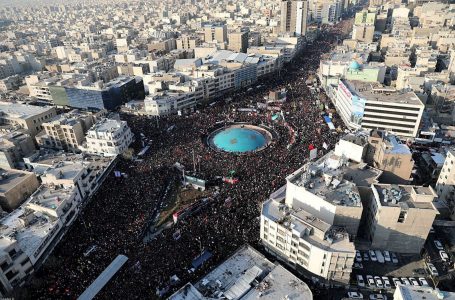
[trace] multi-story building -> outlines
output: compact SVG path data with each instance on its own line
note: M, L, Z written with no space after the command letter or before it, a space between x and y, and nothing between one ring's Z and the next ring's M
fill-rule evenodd
M215 40L216 41L220 43L223 43L228 41L227 29L227 25L225 24L218 23L215 23L204 26L204 32L205 42L211 42Z
M175 113L179 111L185 113L185 111L192 108L196 106L197 102L194 93L190 92L183 93L171 92L167 92L160 95L147 96L144 101L144 107L146 112L151 115L156 116L161 116Z
M20 169L23 164L23 157L30 155L36 149L34 141L30 135L26 131L22 129L23 130L14 130L3 133L0 134L0 168L9 169Z
M313 299L312 292L305 283L283 267L277 263L273 263L260 253L249 245L244 245L230 257L196 283L194 284L188 283L168 298L168 300L187 300L191 299L206 300L219 298L222 294L225 298L241 300L251 300L263 297L266 299L285 299L288 295L292 295L292 299L297 300L309 300ZM203 253L211 253L207 251Z
M437 181L436 186L436 191L440 200L446 202L451 210L451 218L455 220L455 149L448 149L445 160Z
M411 176L414 165L414 161L412 157L412 153L408 146L404 144L395 136L384 131L372 130L368 139L369 147L368 145L368 150L365 156L365 161L371 165L383 171L381 178L381 182L388 183L398 183L407 184L412 180Z
M228 49L233 51L238 52L246 53L248 48L248 39L249 39L248 35L248 31L242 31L238 32L232 32L228 34L229 41L228 45Z
M0 124L5 125L9 125L25 129L33 138L39 131L43 130L41 124L53 118L56 114L56 107L47 107L27 105L9 102L0 102Z
M39 185L38 179L34 173L18 170L8 170L0 169L0 204L2 209L6 211L11 211L15 209L37 189Z
M426 240L434 220L438 212L432 203L437 196L436 192L430 187L388 184L372 184L372 191L371 200L366 208L366 214L367 236L371 243L372 249L380 249L405 253L420 253Z
M304 0L282 0L280 6L281 4L281 25L280 29L281 33L289 33L293 35L300 36L304 36L306 33L307 27L308 5L308 1Z
M176 39L176 45L177 49L182 50L186 50L193 49L199 46L200 46L201 42L198 36L192 36L184 35Z
M36 139L39 145L43 147L71 151L79 151L79 147L85 139L85 132L92 126L95 121L96 115L89 113L82 113L76 110L71 111L71 112L59 115L49 121L42 124L44 131L37 135Z
M125 121L119 121L112 119L106 119L106 118L99 121L89 129L87 133L85 146L82 147L82 150L89 153L107 156L115 156L124 152L133 141L133 134Z
M402 137L415 137L417 136L423 112L425 106L414 92L398 92L393 88L369 84L357 81L340 80L334 101L335 106L343 121L349 128L356 129L362 128L367 129L375 129L386 130Z

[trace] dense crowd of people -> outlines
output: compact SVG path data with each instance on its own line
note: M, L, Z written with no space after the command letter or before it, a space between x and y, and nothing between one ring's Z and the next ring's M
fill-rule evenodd
M199 108L194 113L184 116L169 116L156 120L141 116L123 115L136 135L136 154L142 147L140 136L150 140L150 148L141 160L128 160L120 158L116 169L128 175L120 178L110 174L100 189L93 197L44 265L22 291L28 297L35 299L76 299L119 254L125 254L129 259L118 273L99 294L99 299L142 299L157 298L157 290L167 291L166 296L186 282L193 281L226 258L245 242L258 246L260 205L275 190L285 184L285 177L304 163L309 157L309 146L313 145L321 154L333 147L339 137L337 131L330 130L322 117L318 101L329 106L329 102L324 95L310 91L306 83L310 75L316 74L321 54L329 52L336 43L339 32L335 28L317 40L279 74L258 81L261 87L225 95L233 100L228 103L222 99L216 105ZM197 176L211 182L218 176L227 176L232 170L239 179L237 184L217 183L219 193L204 209L156 235L151 241L144 243L144 228L154 216L155 210L169 182L179 180L178 174L173 166L177 161L189 170L193 169L194 156L198 160ZM240 155L214 150L207 146L204 139L216 123L225 120L265 125L273 128L278 134L269 147L261 151ZM287 100L281 107L284 117L272 122L269 111L239 112L235 108L256 107L257 102L263 102L269 90L287 89ZM213 255L208 262L194 273L188 273L192 260L200 254L201 248L209 250ZM171 286L169 278L176 274L181 282ZM334 115L333 121L336 127L342 126L342 122ZM173 235L177 230L181 233L177 241ZM87 249L95 249L88 254ZM209 186L208 191L216 189Z

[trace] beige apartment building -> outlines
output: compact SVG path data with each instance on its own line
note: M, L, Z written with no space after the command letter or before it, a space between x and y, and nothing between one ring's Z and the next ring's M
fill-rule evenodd
M222 43L227 42L228 38L227 33L227 25L223 24L213 24L209 25L204 26L204 32L205 42L211 42L215 40L220 43Z
M439 197L439 200L443 201L447 203L451 210L451 218L455 221L455 150L450 148L447 152L447 155L437 181L436 186L436 191Z
M26 129L31 136L35 137L38 132L42 130L42 123L46 122L52 118L56 115L56 107L44 107L21 104L17 103L5 102L0 102L0 124L5 125L9 125L16 126L20 128Z
M11 211L17 208L24 201L39 187L39 183L37 178L35 174L30 172L23 171L17 170L8 170L0 169L0 204L2 208L7 211Z
M432 203L437 196L436 192L430 187L403 185L381 184L372 184L372 192L370 204L366 209L366 213L367 235L371 242L371 248L398 252L403 253L420 253L429 233L434 220L438 212Z
M307 30L308 6L308 1L296 0L282 0L280 4L281 14L280 33L290 33L297 36L304 36Z
M228 49L233 51L238 52L246 53L248 48L248 34L247 30L242 32L233 32L229 33L229 40Z
M90 127L95 123L95 116L89 113L80 113L77 109L68 113L62 114L43 124L44 131L36 136L37 143L41 146L47 148L51 148L60 150L75 151L79 151L79 147L85 140L85 134Z
M176 39L176 45L177 49L182 50L187 50L196 48L196 47L200 46L201 42L198 36L190 36L184 35Z
M414 166L414 162L411 151L407 145L401 143L401 142L395 135L389 134L383 131L374 130L370 133L368 151L366 157L366 161L373 166L379 169L383 172L381 176L381 182L390 183L397 183L406 184L410 182L412 170Z

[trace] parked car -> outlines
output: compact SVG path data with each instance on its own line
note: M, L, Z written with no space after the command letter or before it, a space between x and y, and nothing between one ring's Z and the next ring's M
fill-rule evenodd
M363 269L363 264L358 262L355 262L353 266L354 269Z
M391 257L389 251L384 251L384 258L386 262L391 262Z
M370 260L369 257L368 253L366 251L363 255L363 260L365 261L369 261Z
M382 294L370 294L369 299L372 300L387 300L387 296Z
M402 276L401 281L404 285L406 285L410 286L411 284L409 280L407 278L403 277Z
M366 275L367 281L369 286L375 286L375 281L373 277L374 276L368 275Z
M440 256L443 261L447 262L449 260L449 256L448 255L445 251L441 250L440 249L439 254Z
M434 276L439 276L439 274L435 266L431 263L427 262L427 266L431 275Z
M431 233L435 233L435 231L433 227L431 227L429 232Z
M412 285L416 286L420 286L418 282L415 278L410 277L409 280L410 281Z
M369 255L372 261L376 262L377 260L376 254L375 251L371 250L369 250Z
M388 289L389 288L391 288L391 285L389 280L388 277L384 276L383 275L382 280L384 284L384 287Z
M444 250L444 248L442 244L439 240L434 240L434 244L437 249L440 250Z
M351 291L352 292L348 292L348 297L351 299L363 299L363 295L359 292Z
M358 286L364 287L365 285L365 283L362 275L357 275L357 282Z
M375 276L374 279L377 287L379 288L383 288L384 286L382 281L380 277L379 276Z
M399 284L401 284L402 283L399 278L393 277L392 280L395 287Z
M398 264L398 259L395 253L393 252L390 253L392 261L394 264Z
M362 262L362 256L360 252L361 251L356 250L356 256L355 260L358 262Z
M418 280L420 284L420 285L425 286L429 286L429 285L425 278L421 277L419 278L418 279Z

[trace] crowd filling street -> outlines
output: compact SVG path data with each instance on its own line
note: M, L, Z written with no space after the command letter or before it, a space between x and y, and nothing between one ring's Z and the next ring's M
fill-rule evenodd
M312 92L306 84L307 80L316 73L321 55L334 47L341 34L343 22L324 33L289 65L273 76L261 79L250 88L227 95L212 106L196 108L195 112L186 115L162 117L158 121L142 116L122 115L135 134L135 154L143 148L142 140L150 141L150 148L140 161L120 158L115 169L127 175L119 178L112 172L46 262L20 292L31 299L76 299L119 254L128 256L128 261L100 293L98 299L143 299L158 298L157 290L166 291L168 296L186 282L195 280L229 256L245 242L258 246L260 205L272 192L285 184L285 177L298 168L309 158L309 148L318 148L318 157L333 148L342 131L330 130L324 121L318 100L328 106L330 101L322 93ZM180 180L179 173L173 166L177 161L189 171L193 171L193 161L197 161L197 172L193 175L208 181L208 192L219 186L219 192L210 204L197 213L179 222L169 229L163 231L146 244L142 239L155 209L170 181ZM214 150L207 146L206 137L217 123L226 121L245 122L256 125L264 125L274 129L277 135L266 149L258 152L240 155ZM237 108L256 107L257 102L263 103L270 90L287 89L287 101L281 105L282 117L272 121L271 111L237 112ZM192 260L200 254L201 249L208 249L213 255L208 262L193 273L189 272ZM239 180L235 185L214 180L219 176L228 176L233 171ZM333 113L334 126L343 128L342 121ZM174 274L181 280L172 285L170 279ZM177 241L173 235L178 230L181 236ZM232 98L229 103L223 99Z

